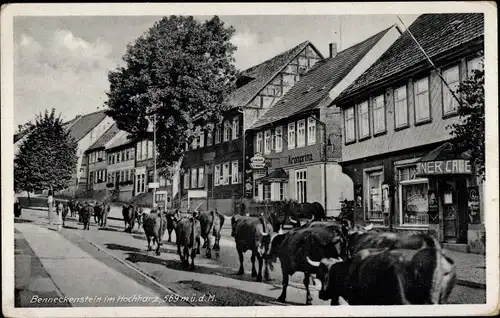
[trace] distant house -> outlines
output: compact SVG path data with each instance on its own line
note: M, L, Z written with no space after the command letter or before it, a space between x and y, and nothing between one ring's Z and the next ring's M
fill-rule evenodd
M279 201L287 199L293 199L299 202L319 202L324 206L327 214L337 216L340 212L341 201L345 199L353 200L353 187L351 179L342 173L340 164L342 143L341 138L342 117L339 108L327 108L335 96L349 85L384 53L386 49L401 35L394 25L367 39L337 53L335 43L330 44L330 56L317 63L285 94L281 100L269 108L252 126L247 137L252 143L253 152L249 152L248 169L253 172L248 174L247 178L253 181L253 196L256 201Z
M361 218L382 228L410 232L432 232L451 249L484 251L484 239L483 209L477 210L482 200L482 185L477 183L467 154L452 154L449 142L452 138L447 126L460 120L457 114L458 102L453 97L448 87L454 89L469 76L472 70L481 67L479 54L484 48L484 15L477 13L461 13L457 14L423 14L408 28L436 66L436 72L407 31L364 73L335 99L333 104L341 108L343 115L343 136L342 159L343 171L353 179L357 205L361 210Z
M244 71L237 81L237 89L226 99L232 109L227 111L221 123L213 123L213 129L209 131L202 131L192 145L186 145L186 151L182 165L181 188L181 196L184 208L191 208L208 209L216 208L221 212L229 215L234 212L234 201L241 201L245 196L250 200L253 196L253 184L245 179L245 154L247 143L245 139L245 131L268 109L278 102L281 98L314 64L323 59L323 55L307 40L285 52ZM193 199L192 205L188 199Z

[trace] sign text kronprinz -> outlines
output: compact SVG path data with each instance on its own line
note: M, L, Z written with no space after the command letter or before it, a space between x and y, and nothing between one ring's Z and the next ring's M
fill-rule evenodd
M448 160L438 161L418 162L417 167L417 174L422 175L427 175L450 174L472 174L470 161L468 160L458 159L460 160Z
M289 164L299 164L304 162L313 161L313 155L311 154L305 154L307 155L303 155L294 157L289 156Z

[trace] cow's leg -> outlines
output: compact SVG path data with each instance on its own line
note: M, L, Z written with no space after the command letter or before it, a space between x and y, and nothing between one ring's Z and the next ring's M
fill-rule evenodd
M252 252L251 259L252 266L251 277L255 277L257 276L257 272L255 268L255 264L256 254L253 250Z
M161 253L160 252L160 241L159 237L155 237L156 242L157 246L156 250L156 254L158 257Z
M264 266L264 278L267 282L268 281L270 280L269 263L266 259L265 261Z
M151 245L151 237L149 236L145 236L147 237L148 247L147 251L151 251L152 250Z
M243 259L243 254L242 250L237 247L237 250L240 264L239 271L238 270L237 275L242 275L244 274Z
M200 237L197 237L194 243L196 243L196 250L196 254L200 254L200 251L201 241ZM194 250L195 246L193 246L193 248Z
M258 262L259 262L258 267L259 265L258 273L256 281L261 282L262 282L262 272L263 262L263 258L261 254L257 252L256 254Z
M208 238L206 235L204 238L203 236L203 240L204 242L202 248L207 248L207 242Z
M215 256L217 260L220 256L220 241L221 235L219 230L219 233L217 233L216 239L214 247L215 255Z
M171 242L171 239L172 229L168 229L168 242Z
M311 305L312 303L312 299L309 288L310 278L310 277L309 273L304 273L304 277L303 282L306 289L306 305Z
M191 255L191 260L190 269L193 270L195 269L195 265L194 261L197 253L194 246L192 247L190 253L191 251L190 257ZM198 244L198 249L200 245L201 244Z
M285 264L281 264L282 270L282 292L280 296L279 296L277 300L280 302L285 302L286 300L287 288L289 280L289 276L287 270L285 266Z
M184 266L187 267L189 266L189 257L191 253L194 249L194 247L190 249L187 245L186 243L183 250L184 258Z

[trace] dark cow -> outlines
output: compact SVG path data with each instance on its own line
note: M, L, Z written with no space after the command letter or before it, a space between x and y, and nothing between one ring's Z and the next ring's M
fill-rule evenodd
M70 201L69 199L68 205L71 214L69 215L72 217L76 216L76 201L72 199Z
M151 244L151 239L153 240L153 244L156 244L156 255L160 255L160 247L162 244L162 239L164 235L166 229L167 221L165 215L161 211L157 210L152 210L150 214L143 213L142 217L143 219L142 225L148 242L148 251L152 251Z
M131 233L135 222L136 214L136 209L134 205L132 204L124 204L122 207L122 214L125 225L125 232Z
M200 221L201 231L201 236L204 240L203 247L206 248L206 257L211 259L211 250L214 249L216 258L218 258L220 254L220 246L221 230L225 220L225 216L215 210L211 211L206 211L198 213L198 220Z
M238 275L244 275L243 258L243 253L249 250L252 252L251 258L252 266L251 276L256 278L257 281L262 281L262 270L263 264L265 261L264 277L265 281L270 279L268 262L265 256L269 250L270 240L270 235L273 230L272 224L263 216L255 217L235 215L231 219L232 235L235 239L240 265ZM256 257L259 263L259 267L258 274L255 268L255 261Z
M284 222L288 221L293 224L294 227L300 227L301 223L299 219L307 219L313 221L321 221L326 220L326 215L325 211L323 207L319 202L307 203L299 203L293 200L290 200L285 203L283 207L284 215Z
M94 212L93 210L94 210L93 206L91 205L87 202L86 202L81 206L79 214L80 213L81 214L82 222L84 226L83 230L84 229L89 230L90 228L90 221L91 217Z
M346 247L345 240L340 226L336 224L324 225L315 226L305 226L293 229L284 234L273 235L271 239L271 244L270 251L267 257L270 263L271 270L278 257L281 264L283 290L277 301L285 302L289 277L296 272L304 272L304 277L303 283L306 289L306 304L311 305L312 299L309 288L310 275L316 273L317 267L311 266L307 260L308 256L314 259L346 257Z
M103 202L99 203L95 202L97 203L94 206L94 220L97 225L100 225L103 215L103 213L105 209L105 203Z
M174 230L176 230L178 222L182 219L181 218L180 213L178 209L174 210L176 211L166 213L167 226L168 236L168 242L171 242L171 235Z
M200 221L196 217L196 213L191 216L187 218L183 218L178 222L176 230L176 237L177 251L180 258L182 264L187 267L190 266L191 269L195 269L194 259L195 259L197 253L199 253L201 240L201 230ZM191 264L189 264L189 257L191 257Z
M351 258L344 261L332 258L324 258L319 261L314 261L307 257L310 266L317 267L317 277L322 283L322 287L319 293L319 298L323 300L331 300L331 305L338 305L340 296L351 305L394 305L417 304L444 304L456 283L456 272L453 260L441 253L441 249L430 247L420 249L398 249L394 250L384 249L364 249L358 252Z
M86 202L80 201L76 203L75 207L75 211L77 211L79 215L79 223L83 223L83 207L85 206Z

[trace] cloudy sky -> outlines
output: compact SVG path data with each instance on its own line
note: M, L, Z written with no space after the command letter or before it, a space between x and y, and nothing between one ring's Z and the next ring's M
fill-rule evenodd
M160 20L162 16L72 16L70 17L14 17L14 117L16 126L34 118L35 114L53 107L66 119L103 108L108 88L107 73L119 64L128 44L152 26L154 22ZM236 65L239 69L245 69L270 58L306 40L310 40L324 55L328 56L328 43L338 42L343 50L398 22L396 15L346 15L342 16L326 15L282 15L274 16L253 16L221 16L222 21L236 29L236 33L232 41L239 48L235 55ZM408 27L418 15L400 15ZM208 16L198 16L197 19L206 20ZM342 34L340 42L340 21L342 25Z

